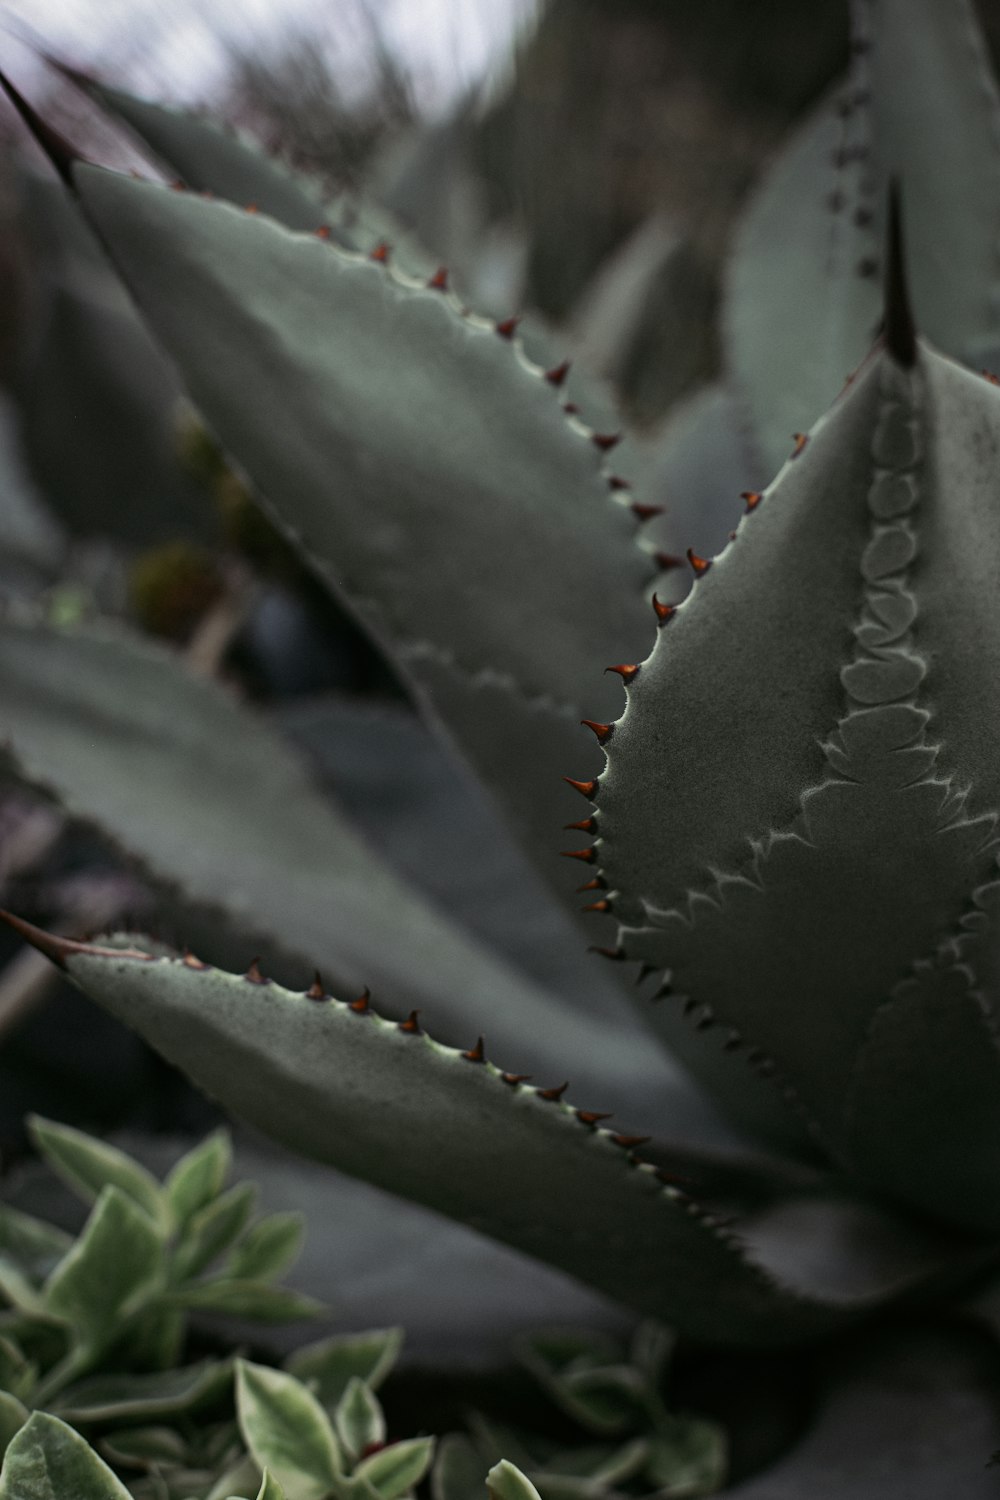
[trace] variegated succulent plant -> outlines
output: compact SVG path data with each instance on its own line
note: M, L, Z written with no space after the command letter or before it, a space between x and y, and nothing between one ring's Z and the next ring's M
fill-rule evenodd
M91 944L49 937L10 919L96 1000L136 1029L226 1106L292 1148L475 1227L698 1339L780 1344L837 1330L887 1304L962 1288L1000 1263L1000 1046L996 1032L1000 671L994 600L1000 566L1000 390L975 367L995 342L1000 111L965 0L858 4L857 78L775 169L742 229L728 303L731 362L766 467L794 423L794 447L772 483L744 494L745 512L718 556L689 555L696 583L679 605L654 593L667 559L643 535L655 506L596 393L554 356L536 328L474 317L410 244L388 252L390 229L366 203L322 205L309 187L203 121L92 86L182 182L137 181L85 163L12 91L207 423L308 563L395 662L420 706L491 792L540 880L565 904L588 892L586 920L618 923L605 951L635 997L630 1011L575 1007L490 950L386 867L314 786L272 728L164 652L106 629L63 631L12 610L0 634L0 722L20 774L108 833L161 881L337 978L303 993L119 936ZM635 1027L637 1011L766 1154L693 1140L683 1088ZM447 1036L488 1034L464 1051L425 1035L420 1010ZM628 1133L581 1105L595 1095L622 1115ZM554 832L563 821L583 835L560 861ZM898 204L886 215L889 179L901 182L907 267Z

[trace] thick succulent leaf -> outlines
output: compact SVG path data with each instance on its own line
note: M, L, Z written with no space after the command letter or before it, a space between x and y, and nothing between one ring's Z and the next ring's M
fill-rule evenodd
M879 230L887 180L894 175L902 184L917 323L929 338L954 357L982 359L1000 343L996 246L1000 233L1000 105L971 0L856 0L859 49L854 74L799 132L765 179L740 227L727 289L726 330L729 362L768 473L776 471L786 454L791 433L806 430L827 407L866 351L879 319Z
M393 1442L362 1461L355 1470L355 1477L370 1484L383 1500L395 1500L411 1491L424 1477L432 1461L435 1447L435 1438L423 1437Z
M736 538L693 589L631 685L628 713L615 728L597 798L600 824L599 864L612 891L626 953L664 971L703 1024L719 1023L754 1046L807 1110L832 1150L844 1150L844 1111L852 1068L876 1007L959 919L973 891L995 866L1000 773L982 726L995 721L998 652L990 588L963 587L961 605L953 608L957 541L940 542L953 522L967 554L997 557L994 454L1000 439L1000 394L923 346L912 372L879 352L740 526Z
M85 79L86 91L126 124L145 142L165 165L191 189L211 193L243 207L251 206L296 230L310 232L325 224L335 233L320 191L299 174L291 174L241 136L204 116L150 102L122 90Z
M976 909L963 918L962 933L931 960L919 962L914 973L876 1013L856 1065L848 1105L848 1149L853 1169L883 1192L906 1197L936 1213L994 1235L1000 1230L1000 1048L995 1017L983 994L997 995L997 907L1000 884L994 883L976 892Z
M221 1130L213 1133L174 1164L164 1180L163 1191L176 1224L182 1226L220 1194L230 1169L232 1156L231 1141L228 1132Z
M831 1369L829 1385L814 1424L788 1456L761 1475L730 1491L733 1500L910 1500L938 1500L949 1494L965 1500L992 1500L996 1492L996 1472L987 1465L1000 1444L1000 1412L997 1401L998 1373L995 1349L962 1328L924 1330L883 1335L850 1349Z
M6 1390L0 1389L0 1465L11 1441L28 1420L29 1414L28 1410L16 1396Z
M609 488L590 434L566 421L557 392L491 326L460 316L446 295L402 284L386 268L221 204L81 166L73 174L80 199L157 336L176 363L198 408L324 577L395 657L470 760L508 805L510 817L549 874L554 870L555 829L574 799L558 782L569 766L588 774L579 718L603 719L618 709L619 689L597 669L634 658L650 634L643 591L656 570L634 539L635 517Z
M112 1471L81 1436L60 1420L46 1413L35 1412L14 1438L7 1451L0 1479L0 1500L88 1500L129 1500L129 1493Z
M188 899L221 909L236 928L266 939L358 991L368 983L400 1011L421 1007L459 1038L482 1029L506 1049L521 1045L528 1066L570 1072L590 1088L606 1082L611 1107L667 1095L671 1073L634 1032L610 1041L603 1023L581 1016L478 946L392 873L313 787L299 762L276 735L215 684L193 678L175 657L149 643L99 629L65 631L11 618L0 629L0 728L27 779L53 790L70 813L92 821L159 880L178 885Z
M370 1330L360 1334L332 1336L297 1349L285 1362L285 1369L309 1386L324 1407L331 1408L338 1404L352 1379L359 1378L371 1390L376 1390L397 1360L403 1342L403 1329Z
M118 1188L110 1185L102 1191L81 1235L54 1270L43 1288L46 1313L72 1327L80 1351L90 1355L119 1336L124 1321L156 1290L163 1277L163 1255L161 1242L151 1219Z
M810 1284L808 1256L795 1293L783 1288L762 1265L746 1260L737 1242L660 1180L653 1166L634 1163L614 1138L561 1100L505 1078L495 1066L336 1000L321 1001L170 960L64 943L60 950L71 978L235 1111L287 1145L440 1211L537 1256L653 1316L712 1339L778 1341L838 1323L890 1294L919 1284L955 1261L956 1247L905 1237L899 1254L871 1216L861 1264L843 1266L832 1298ZM959 1264L976 1263L976 1252L957 1248Z

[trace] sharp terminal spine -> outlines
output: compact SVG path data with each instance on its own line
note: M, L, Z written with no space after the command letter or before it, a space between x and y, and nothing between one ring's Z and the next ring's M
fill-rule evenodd
M886 347L896 362L906 368L913 367L917 357L917 336L910 301L906 277L901 195L898 179L890 182L887 227L887 246L884 297L884 334Z

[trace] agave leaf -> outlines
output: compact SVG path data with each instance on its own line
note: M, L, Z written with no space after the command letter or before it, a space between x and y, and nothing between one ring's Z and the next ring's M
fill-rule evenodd
M440 292L405 286L383 267L224 206L82 166L73 175L81 201L156 334L182 372L194 402L320 573L399 661L417 690L502 801L547 874L554 869L560 779L569 765L588 771L578 721L616 711L620 691L594 667L633 659L650 635L644 592L656 569L634 539L635 517L610 491L589 433L567 422L555 390L490 326L462 316Z
M868 1219L861 1266L841 1265L833 1299L827 1299L807 1257L796 1292L788 1292L763 1265L746 1260L737 1242L659 1180L654 1167L633 1163L607 1132L582 1122L572 1107L533 1088L507 1082L496 1067L333 999L322 1005L272 985L266 991L242 978L188 967L182 962L64 943L59 947L70 977L192 1076L202 1087L284 1144L464 1221L678 1327L713 1339L781 1341L855 1316L888 1294L939 1276L944 1266L980 1262L984 1252L947 1244L922 1244L919 1232L905 1236L901 1252L876 1214ZM766 1218L755 1237L766 1244Z
M980 727L995 711L997 656L990 590L973 577L955 605L955 549L991 556L997 551L993 452L1000 437L1000 394L924 346L912 371L880 352L780 476L672 620L630 688L629 711L615 729L597 798L602 836L599 862L625 925L620 940L628 954L663 970L703 1024L718 1023L761 1050L834 1153L844 1150L844 1109L853 1066L874 1013L915 961L931 953L995 865L999 792L996 758L982 745ZM975 659L959 642L982 641ZM761 683L764 662L777 699Z
M338 238L340 233L318 188L302 175L289 172L253 145L249 138L191 111L166 107L89 79L78 78L77 82L104 107L123 121L187 187L219 196L242 207L251 205L293 229L310 232L325 224Z
M44 1412L35 1412L9 1444L0 1477L0 1500L99 1500L129 1500L129 1493L110 1469L81 1436L60 1420Z
M759 1476L727 1492L735 1500L913 1500L938 1500L951 1493L965 1500L994 1500L997 1476L987 1463L1000 1444L996 1394L998 1376L995 1349L961 1329L937 1328L885 1334L858 1344L836 1359L817 1416L810 1430L786 1457Z
M853 75L796 135L765 179L739 230L727 288L725 330L729 363L767 472L775 472L787 454L791 433L806 430L834 399L843 382L865 354L878 322L882 207L890 174L902 183L910 258L910 274L918 323L932 341L957 358L996 350L1000 337L995 248L1000 232L1000 106L971 0L857 0L855 8L860 49Z
M392 873L353 833L345 818L313 788L302 767L278 736L216 685L196 679L170 653L121 633L81 629L71 632L9 618L0 629L0 726L28 779L52 789L71 813L92 820L162 881L178 883L189 899L222 909L237 929L263 935L347 985L380 989L400 1011L422 1006L460 1036L486 1028L496 1043L512 1049L524 1038L529 1065L572 1072L591 1088L605 1081L613 1105L640 1098L664 1099L669 1089L670 1066L658 1062L638 1035L621 1035L610 1044L605 1025L573 1011L474 943Z

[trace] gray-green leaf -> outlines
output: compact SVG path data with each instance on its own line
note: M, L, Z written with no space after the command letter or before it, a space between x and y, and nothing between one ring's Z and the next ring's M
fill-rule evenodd
M352 1461L356 1462L367 1447L384 1443L386 1432L384 1416L377 1398L359 1377L353 1375L334 1412L334 1424L342 1446Z
M164 1234L169 1226L166 1206L158 1183L152 1174L117 1148L77 1129L34 1115L28 1121L31 1137L39 1152L63 1181L89 1203L96 1202L105 1186L114 1185L144 1211Z
M360 1334L335 1335L300 1347L287 1358L284 1368L309 1386L324 1407L333 1408L340 1400L352 1377L358 1377L372 1390L376 1391L396 1363L404 1338L401 1327L366 1331Z
M111 1470L80 1435L57 1418L42 1412L35 1412L8 1446L0 1478L0 1500L130 1500L128 1492Z
M355 1477L367 1481L384 1500L398 1500L413 1489L425 1475L432 1462L435 1444L432 1437L403 1440L390 1444L362 1461L355 1470Z

